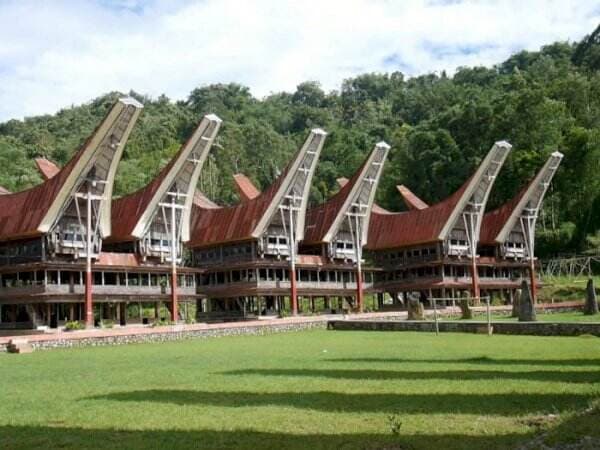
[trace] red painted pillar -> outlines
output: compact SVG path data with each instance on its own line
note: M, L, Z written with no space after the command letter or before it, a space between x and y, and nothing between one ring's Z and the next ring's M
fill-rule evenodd
M296 278L296 274L295 269L290 269L290 296L292 315L297 315L298 313L297 291Z
M472 296L477 300L474 300L478 303L479 302L480 294L479 280L477 266L476 257L472 257L471 262L472 285Z
M85 315L85 327L90 328L94 326L93 306L92 293L92 286L93 288L92 279L92 275L91 268L88 267L86 270L85 289L85 301L84 305Z
M535 263L534 259L530 260L529 274L530 272L531 294L532 303L536 303L537 299L537 289L536 280Z
M357 306L358 312L363 312L363 282L362 271L359 269L357 269L356 274L357 297Z
M174 267L171 273L171 309L170 307L171 315L171 321L177 322L178 318L178 310L177 287L177 273Z

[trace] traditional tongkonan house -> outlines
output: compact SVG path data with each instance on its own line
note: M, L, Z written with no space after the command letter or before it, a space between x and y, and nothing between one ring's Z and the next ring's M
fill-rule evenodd
M128 259L126 267L103 274L101 282L106 285L106 278L110 273L111 281L109 285L121 286L120 306L125 311L126 300L151 302L157 308L169 290L168 305L172 322L179 320L178 307L178 291L183 301L196 301L196 271L185 267L184 243L190 239L190 224L192 209L197 198L196 188L201 171L221 124L221 119L210 113L203 118L189 139L183 144L178 152L149 184L135 192L115 200L112 209L113 231L107 239L105 247L107 260L121 261L125 255Z
M554 151L537 174L516 196L500 207L485 214L483 219L479 247L480 256L478 263L480 273L482 277L482 287L490 291L506 289L512 301L514 290L518 288L521 280L526 276L525 271L529 272L531 294L534 302L536 298L537 286L539 282L535 274L535 228L538 215L545 195L553 177L557 170L563 157L562 153Z
M311 180L327 134L319 129L314 129L288 166L269 188L257 195L241 196L242 200L239 204L228 207L195 207L192 222L192 236L188 245L193 251L193 266L203 269L199 290L207 298L197 304L197 316L200 321L208 312L214 317L222 314L229 317L237 315L243 316L252 311L259 313L270 310L280 310L285 295L290 299L290 310L297 311L297 282L296 278L297 244L303 238L306 209Z
M477 248L481 224L487 200L495 179L512 147L502 140L493 146L473 176L458 190L448 198L434 205L399 213L373 212L366 249L373 264L382 268L385 272L376 284L378 288L390 293L394 299L401 293L406 297L409 293L418 292L423 297L452 297L462 291L471 291L471 296L480 298L480 286L477 269Z
M343 185L339 192L326 202L309 210L307 214L306 228L300 249L301 255L315 255L313 267L308 272L310 278L314 278L316 291L307 293L312 296L323 296L325 300L325 308L329 307L329 296L337 296L339 300L346 299L352 308L362 311L364 304L363 300L365 288L370 290L374 287L375 275L373 270L363 270L363 248L367 240L376 191L390 146L384 142L376 144L367 158L351 179L346 182L338 180Z
M0 196L0 322L14 327L17 323L57 325L59 319L66 317L82 320L89 324L94 323L91 299L92 285L92 262L99 259L103 238L111 234L111 204L114 176L126 142L143 105L131 98L124 98L116 103L93 133L65 166L51 178L28 190Z

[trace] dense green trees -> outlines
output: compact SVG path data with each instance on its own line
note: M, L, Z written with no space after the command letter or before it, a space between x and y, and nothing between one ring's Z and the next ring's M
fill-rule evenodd
M443 73L406 78L400 73L366 74L344 81L340 91L326 92L314 80L301 83L293 93L277 93L260 100L252 97L248 88L237 84L203 86L193 90L186 101L174 102L163 96L153 99L131 92L146 106L127 146L118 174L116 193L121 194L135 190L148 182L176 151L203 114L213 112L224 119L224 125L201 176L200 187L210 198L225 204L238 201L231 175L242 170L263 189L278 175L311 127L322 127L330 133L312 187L312 202L321 202L337 190L336 177L351 175L377 140L385 139L393 146L378 195L379 204L396 211L403 207L394 185L404 183L429 203L441 200L460 186L496 140L505 139L514 147L494 189L489 207L497 206L512 196L535 172L554 149L565 152L565 160L549 192L539 223L539 250L542 255L565 251L580 251L600 245L600 47L600 27L578 44L556 43L541 48L538 52L521 51L494 68L460 67L452 78ZM119 93L110 93L84 105L67 108L56 114L9 121L0 125L0 184L11 190L23 189L40 182L32 158L41 154L63 165L95 126Z

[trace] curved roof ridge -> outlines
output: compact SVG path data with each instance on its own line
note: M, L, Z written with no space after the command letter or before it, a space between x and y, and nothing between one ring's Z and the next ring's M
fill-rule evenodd
M182 168L185 160L182 156L187 155L193 151L196 144L204 137L204 133L209 127L212 122L221 122L216 115L205 115L192 133L180 147L178 151L150 182L136 191L114 200L111 213L112 223L112 233L106 242L119 242L135 239L136 228L161 188L168 189L162 183L170 177L176 176L177 172L171 173L177 164L178 170Z
M286 167L270 186L252 199L229 206L222 206L215 208L204 208L197 205L193 209L190 241L188 245L192 247L198 247L255 239L253 234L274 201L289 172L298 162L308 149L307 145L313 135L323 135L327 133L320 129L313 129L302 147L297 150Z
M107 134L117 122L121 113L130 103L125 99L119 99L107 113L87 139L74 154L67 164L53 177L35 186L23 191L0 196L0 240L17 239L38 236L47 231L49 219L48 215L58 214L61 206L54 203L61 197L65 198L70 192L63 192L64 187L76 181L71 175L75 169L80 172L86 169L87 165L92 159L96 151L106 136L97 136L100 130L106 128ZM129 118L127 129L131 129L137 118L137 112ZM136 104L132 104L139 112L140 104L136 102ZM92 143L96 144L91 153L90 150ZM127 140L127 130L122 144ZM109 118L114 119L114 122L109 122Z
M344 208L348 208L347 204L349 197L355 193L355 189L360 188L360 183L363 182L368 173L369 168L376 163L382 167L390 147L387 143L379 141L369 153L363 162L348 181L343 177L338 179L338 183L342 185L341 189L335 194L323 203L308 210L306 218L305 233L303 243L309 245L327 241L332 238L328 236L340 221L340 214ZM374 200L374 191L368 202L368 215L372 212ZM381 174L381 168L377 170L375 177L371 182L375 184L375 190ZM375 161L376 154L380 150L384 151L381 162Z
M471 175L454 193L442 200L423 209L414 209L409 211L380 213L373 210L366 248L372 250L384 249L435 242L439 240L439 235L473 178Z
M534 179L532 179L524 186L523 186L515 196L500 206L484 214L482 221L480 238L479 243L485 245L496 245L496 238L507 221L510 217L522 198L528 190Z

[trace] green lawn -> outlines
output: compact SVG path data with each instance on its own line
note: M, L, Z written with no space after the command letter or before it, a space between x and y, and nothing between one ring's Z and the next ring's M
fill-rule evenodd
M575 300L582 301L586 298L586 287L589 277L582 276L580 277L566 277L543 277L543 286L538 293L538 299L543 302L560 301L571 301ZM600 276L593 276L596 292L599 293L600 283Z
M559 312L543 313L537 312L537 317L538 321L547 322L600 322L600 315L586 315L582 312L574 311L572 312ZM518 318L511 317L510 313L492 313L491 316L492 321L518 321ZM473 312L473 319L468 319L471 321L487 321L487 316L485 312ZM443 316L440 314L439 320L460 320L460 313L449 316Z
M278 449L297 448L478 449L512 448L548 429L551 442L575 440L581 432L599 436L597 409L582 418L575 415L600 398L600 339L588 337L571 338L453 334L371 332L309 331L258 337L232 337L148 345L136 345L39 352L28 355L0 355L0 448L233 448ZM400 424L398 435L392 432L393 423Z

